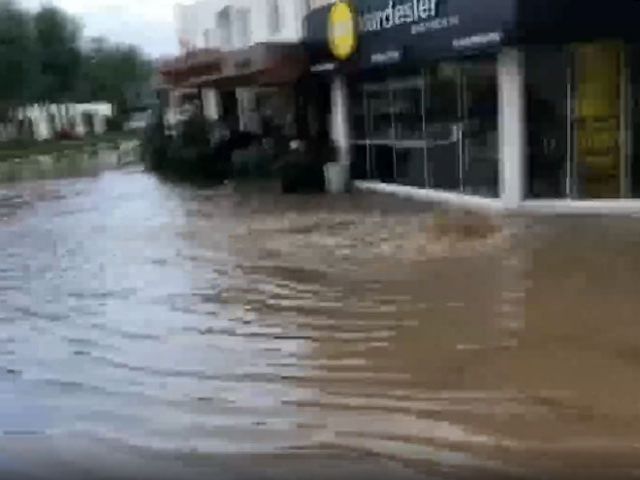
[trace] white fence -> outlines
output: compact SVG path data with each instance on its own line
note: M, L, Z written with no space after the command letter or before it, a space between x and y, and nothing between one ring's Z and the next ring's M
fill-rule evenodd
M88 134L103 134L107 128L107 119L113 116L113 106L105 102L82 104L37 104L25 106L17 109L13 112L11 121L0 124L0 141L7 141L20 137L34 139L40 141L54 138L56 134L62 131L66 131L78 137L82 137Z

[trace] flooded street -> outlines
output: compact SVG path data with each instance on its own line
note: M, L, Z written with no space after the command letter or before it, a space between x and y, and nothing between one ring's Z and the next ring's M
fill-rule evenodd
M471 237L438 231L433 219L448 215L423 204L372 195L283 197L267 186L196 188L165 183L137 168L64 172L60 175L17 175L20 166L6 167L0 192L0 472L38 476L56 470L103 478L192 478L453 478L481 473L508 478L613 478L640 475L640 296L640 223L631 218L502 218L494 232Z

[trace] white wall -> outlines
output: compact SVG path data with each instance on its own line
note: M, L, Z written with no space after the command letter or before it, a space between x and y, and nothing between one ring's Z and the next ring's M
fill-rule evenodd
M307 4L306 0L278 0L279 7L281 18L281 29L277 34L272 34L269 30L269 7L271 6L269 0L257 0L252 3L252 43L269 42L297 42L301 40L303 35L303 20L304 16L307 12Z
M214 89L208 88L202 89L203 112L206 118L210 120L218 120L221 115L221 109L220 100L218 92Z
M174 11L174 19L176 30L176 39L181 49L181 53L185 52L185 47L189 45L189 49L212 48L217 46L217 36L215 33L216 15L224 6L230 3L229 0L199 0L191 3L184 3L176 5ZM210 29L213 33L214 42L209 44L205 40L205 32ZM186 41L184 44L180 43Z
M504 48L498 56L498 88L499 98L498 105L500 167L500 185L501 197L506 208L518 208L524 197L526 142L525 85L525 66L522 52L514 48Z
M86 134L86 126L84 122L83 114L88 114L91 119L93 130L97 135L106 132L106 120L113 116L113 108L111 104L104 102L96 102L94 103L57 105L59 104L38 104L28 105L18 109L16 113L16 119L30 119L33 129L33 139L40 141L52 138L56 133L63 129L73 128L77 135L82 136ZM2 135L4 140L9 139L6 135ZM5 134L7 129L5 124L3 129Z
M269 28L269 8L272 0L200 0L187 4L176 5L174 13L176 27L177 41L185 40L191 49L204 48L221 48L216 27L217 13L225 7L230 6L232 13L232 30L237 34L239 29L237 15L233 14L234 10L240 8L249 9L250 13L249 31L250 29L249 45L264 42L297 42L301 40L303 35L303 19L308 10L308 0L277 0L279 5L281 30L273 35ZM224 49L234 49L249 46L235 40L232 44ZM205 42L205 33L208 29L211 33L209 42Z
M331 133L332 141L337 153L338 161L345 163L350 162L350 136L348 116L349 95L346 80L343 75L335 75L331 84Z
M335 0L308 0L309 2L309 8L312 9L318 8L329 4L334 3Z

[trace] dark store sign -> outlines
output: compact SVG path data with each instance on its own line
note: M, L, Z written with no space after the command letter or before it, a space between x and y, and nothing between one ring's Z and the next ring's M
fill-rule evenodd
M377 10L361 13L359 17L359 28L361 32L371 32L389 29L397 26L435 19L438 15L438 4L439 0L419 0L405 1L402 3L390 0L385 9Z
M323 72L329 69L323 65L334 61L336 69L343 68L348 71L397 64L409 64L479 53L494 53L499 47L512 41L512 32L516 31L519 8L524 0L351 0L355 21L359 24L357 30L357 42L352 41L352 35L344 35L350 45L357 45L356 49L348 49L349 55L338 56L330 49L332 38L348 30L331 26L329 13L339 2L311 12L307 17L306 45L312 66L319 65Z

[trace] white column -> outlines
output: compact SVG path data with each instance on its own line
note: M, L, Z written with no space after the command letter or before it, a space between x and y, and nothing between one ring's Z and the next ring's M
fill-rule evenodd
M220 99L218 91L212 88L204 88L202 93L203 99L203 109L205 117L211 120L218 120L220 117L220 113L221 109L220 104Z
M518 207L524 198L525 172L527 141L524 53L514 48L504 48L498 56L498 81L499 103L498 117L499 125L500 184L501 188L501 199L506 209L514 209Z
M331 90L331 134L333 143L337 153L337 160L346 163L350 162L350 141L348 111L348 91L345 77L341 75L337 75L332 79Z

